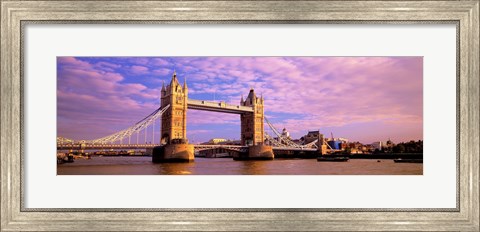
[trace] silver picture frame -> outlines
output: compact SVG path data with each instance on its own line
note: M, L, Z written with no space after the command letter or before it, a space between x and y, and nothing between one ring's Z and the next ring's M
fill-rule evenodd
M1 170L1 231L215 231L447 231L479 231L479 147L480 80L479 63L479 1L274 1L15 1L1 0L1 72L0 87L1 139L0 148ZM65 24L117 23L138 24L165 23L171 24L240 23L264 23L395 24L456 24L457 28L457 208L449 209L119 209L33 209L24 207L23 166L23 58L24 48L22 43L24 26L35 23L50 24L60 23Z

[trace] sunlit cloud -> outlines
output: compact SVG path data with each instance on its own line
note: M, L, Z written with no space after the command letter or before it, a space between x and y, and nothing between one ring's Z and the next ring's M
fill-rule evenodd
M419 57L171 57L167 58L157 57L91 57L58 57L58 134L75 139L92 138L105 135L127 127L159 107L159 93L162 82L169 83L174 68L181 82L186 78L189 89L189 97L194 99L222 101L237 105L242 95L246 96L250 88L254 88L258 96L263 95L265 99L265 112L276 126L287 128L295 138L301 137L309 131L319 129L328 134L331 131L343 137L366 142L391 138L397 141L423 139L423 59ZM218 134L234 138L239 138L239 116L188 110L188 135L195 135L197 141L206 141Z

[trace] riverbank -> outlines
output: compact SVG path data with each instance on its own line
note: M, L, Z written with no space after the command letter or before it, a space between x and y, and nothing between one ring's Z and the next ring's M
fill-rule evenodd
M402 159L423 159L423 153L380 153L376 154L352 154L348 155L340 154L331 155L331 156L336 157L347 157L351 159Z

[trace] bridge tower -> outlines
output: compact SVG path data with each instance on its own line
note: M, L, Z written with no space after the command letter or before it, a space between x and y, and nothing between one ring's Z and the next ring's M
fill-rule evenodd
M154 147L152 153L152 162L192 162L194 159L194 146L188 143L186 135L186 124L188 100L188 89L185 78L183 86L181 86L177 78L175 70L169 85L162 85L160 104L162 108L171 105L162 115L161 120L161 138L160 142L161 146Z
M238 160L247 159L263 159L267 160L274 159L274 155L273 150L271 146L264 145L264 99L262 95L259 99L256 95L252 87L246 99L243 101L243 95L239 105L245 106L252 107L253 112L245 113L241 114L241 144L244 146L248 146L249 148L248 154L239 154L239 156L233 158Z
M161 120L162 123L161 128L161 139L160 144L171 144L174 139L177 144L180 140L186 142L186 118L187 110L188 92L188 88L185 79L183 87L180 84L177 78L176 72L174 71L172 78L168 86L162 85L161 96L161 108L162 108L170 104L170 108L162 115Z
M320 133L320 131L317 133L319 134L317 144L317 148L318 146L317 152L321 155L326 155L327 153L327 147L325 139L323 134Z
M264 140L264 102L263 95L260 99L256 96L253 87L244 101L243 98L240 103L243 106L248 106L253 108L253 113L247 113L241 114L241 144L244 146L249 146L253 145L262 144Z

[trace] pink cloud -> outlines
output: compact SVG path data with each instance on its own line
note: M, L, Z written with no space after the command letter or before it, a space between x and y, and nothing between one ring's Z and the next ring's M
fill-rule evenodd
M227 124L240 125L240 116L236 114L220 114L216 112L203 111L195 110L188 110L188 114L187 119L189 122L197 125L202 124Z
M58 135L75 139L92 139L104 136L132 125L138 120L146 116L158 106L147 101L139 101L134 98L145 99L158 99L158 95L159 89L150 89L142 84L136 83L123 83L124 78L120 73L105 71L104 67L114 68L114 65L109 65L104 62L92 64L70 57L62 57L57 59L62 65L58 72L57 87L57 117L61 120L58 120Z
M162 58L152 58L150 63L153 63L151 64L155 66L162 67L169 66L170 64L169 62Z
M172 71L170 69L162 68L161 69L157 69L153 70L153 72L152 73L157 76L165 76L171 74Z
M62 65L68 67L73 67L77 69L88 69L92 67L92 66L90 63L79 60L73 57L57 57L57 62Z
M135 66L132 66L130 70L132 74L136 75L140 75L149 73L149 69L146 67L137 65L133 65Z
M191 57L166 59L162 58L124 58L129 65L121 65L103 61L91 64L71 57L61 57L57 59L62 68L59 72L59 93L64 94L72 93L68 87L73 85L77 88L74 92L81 101L68 98L74 103L63 107L73 110L72 106L77 105L92 111L99 110L92 105L103 106L106 112L100 112L98 118L88 118L99 121L101 117L109 117L107 113L120 114L122 110L132 109L128 114L135 114L140 118L156 107L153 103L157 99L162 78L168 82L174 65L180 80L188 78L190 98L210 96L212 101L215 93L217 101L222 100L232 104L238 104L241 95L246 96L252 86L258 95L264 94L266 105L265 110L268 115L286 114L293 115L286 119L276 118L276 122L298 135L312 129L330 127L346 127L353 125L374 123L376 127L362 129L367 130L379 130L386 128L408 134L402 127L411 129L411 134L421 135L423 120L423 61L421 57L248 57ZM218 120L218 114L196 111L188 116L189 124L202 125ZM155 87L137 83L126 83L125 78L127 74L138 75L149 74L149 83L155 83ZM221 119L222 123L235 125L239 123L238 115L228 115ZM115 71L120 68L128 69L123 75ZM112 116L108 120L122 122L120 118ZM107 98L111 103L100 103ZM62 95L65 99L69 96Z
M201 70L192 77L204 82L191 85L193 93L221 93L228 96L227 102L237 103L241 95L247 94L250 87L254 87L257 94L263 93L266 100L266 111L280 113L299 113L303 115L301 119L291 119L281 122L293 130L304 131L313 128L342 126L354 123L376 122L402 124L414 123L419 125L419 132L423 121L423 74L421 57L324 57L293 57L289 58L266 57L248 59L236 58L218 58L196 59L188 62Z

